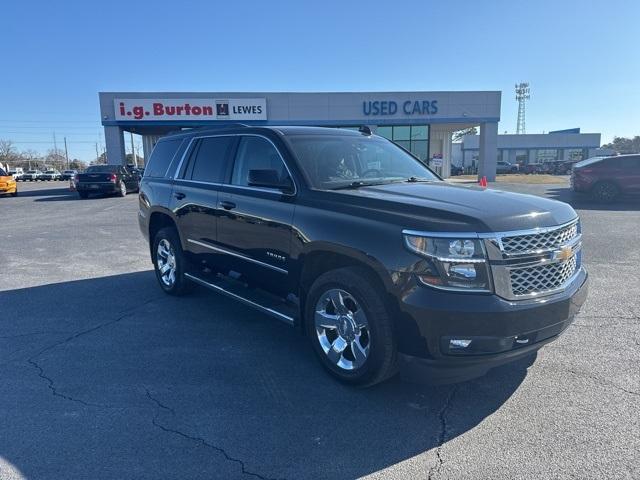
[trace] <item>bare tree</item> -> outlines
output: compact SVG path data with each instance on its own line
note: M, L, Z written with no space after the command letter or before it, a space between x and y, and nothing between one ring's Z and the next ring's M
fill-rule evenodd
M12 142L8 140L4 140L0 139L0 163L5 163L7 164L15 162L18 158L17 152L14 147Z

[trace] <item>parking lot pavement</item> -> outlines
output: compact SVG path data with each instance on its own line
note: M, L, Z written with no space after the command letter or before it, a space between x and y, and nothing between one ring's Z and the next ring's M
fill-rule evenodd
M18 198L0 198L3 223L0 257L0 479L118 478L152 479L247 478L272 479L329 478L640 478L640 287L639 204L603 207L581 200L575 203L583 220L585 261L592 277L589 298L577 320L559 340L543 348L534 359L496 369L483 378L459 385L434 387L406 384L396 379L368 390L354 389L336 383L323 372L299 332L228 299L200 290L185 299L166 296L158 289L148 258L148 250L137 228L137 195L80 200L61 183L21 184ZM499 188L569 199L564 185L504 185Z

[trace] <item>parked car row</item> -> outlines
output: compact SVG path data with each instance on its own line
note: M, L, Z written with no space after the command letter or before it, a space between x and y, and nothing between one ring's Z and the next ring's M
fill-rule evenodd
M7 171L8 175L12 176L16 181L47 181L70 180L79 172L76 170L64 170L62 173L54 169L48 169L44 171L37 170L37 169L24 172L22 168L17 168Z

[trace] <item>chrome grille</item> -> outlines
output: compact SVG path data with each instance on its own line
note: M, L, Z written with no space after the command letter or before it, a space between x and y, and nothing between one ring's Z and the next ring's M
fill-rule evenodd
M510 276L512 292L516 296L528 295L542 293L559 288L573 276L577 268L577 256L574 255L564 262L521 268L515 268L510 270Z
M555 227L547 227L523 231L504 232L485 236L485 245L490 262L495 294L510 300L520 300L543 295L549 295L559 291L568 285L581 269L581 231L578 219L573 222Z
M515 236L506 236L502 237L502 244L503 252L509 255L520 254L533 253L537 251L552 249L567 243L578 235L578 226L577 222L563 228L544 232Z

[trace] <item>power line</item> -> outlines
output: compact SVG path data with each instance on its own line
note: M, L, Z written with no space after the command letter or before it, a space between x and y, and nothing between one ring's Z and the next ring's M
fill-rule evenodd
M50 140L48 141L11 141L12 144L47 144L51 145L52 141ZM80 140L78 141L69 141L69 144L91 144L96 143L93 141Z

